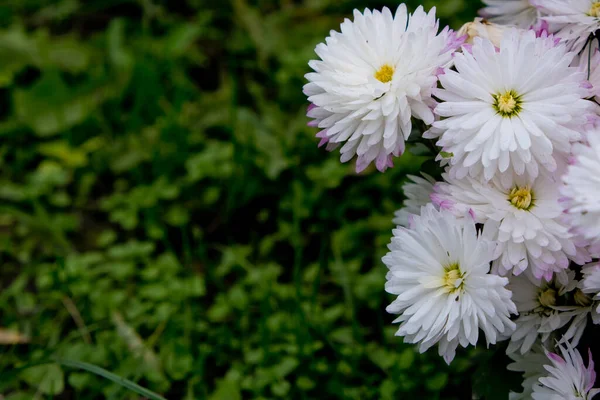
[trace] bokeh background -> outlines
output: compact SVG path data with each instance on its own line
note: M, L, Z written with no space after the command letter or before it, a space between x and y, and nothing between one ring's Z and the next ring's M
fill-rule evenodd
M384 312L392 298L383 291L386 268L380 261L391 234L393 213L402 203L401 185L407 173L418 173L426 157L408 153L385 175L371 169L357 176L352 163L340 165L338 154L317 149L316 129L307 127L306 102L302 88L314 47L355 8L395 6L399 3L364 0L4 0L0 2L0 398L6 400L57 399L141 399L125 387L63 361L88 362L172 399L416 399L472 399L472 390L487 399L495 398L494 378L498 376L484 348L461 352L450 368L433 350L423 356L394 336L393 317ZM427 9L436 5L443 24L458 29L482 4L473 0L422 0ZM409 0L412 10L420 1Z

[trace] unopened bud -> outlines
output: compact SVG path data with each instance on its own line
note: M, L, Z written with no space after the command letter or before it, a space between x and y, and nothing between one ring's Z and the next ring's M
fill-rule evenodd
M481 18L475 18L474 22L469 22L463 25L458 32L458 36L467 36L465 43L472 44L475 37L481 37L490 40L496 47L500 47L501 40L506 27L493 23Z
M592 303L592 299L584 293L579 289L578 288L575 292L574 297L575 303L583 307L587 307L588 306Z
M538 299L540 304L544 306L545 307L552 307L556 305L556 294L557 294L555 290L551 288L549 288L540 293L540 294Z

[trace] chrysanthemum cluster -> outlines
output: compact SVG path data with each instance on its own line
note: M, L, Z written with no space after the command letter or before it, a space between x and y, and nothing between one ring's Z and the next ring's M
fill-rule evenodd
M357 173L372 165L383 172L407 150L428 148L440 167L413 177L404 186L405 204L394 216L395 230L384 262L388 269L386 291L396 297L386 310L397 315L398 334L423 352L435 345L448 364L454 359L458 347L474 346L484 337L487 347L505 341L503 349L515 362L508 369L524 373L523 393L512 393L511 398L556 399L591 399L596 393L592 355L600 328L600 212L600 4L600 0L486 0L480 17L455 32L447 27L440 30L434 8L426 13L421 6L411 15L403 3L396 11L355 11L353 20L344 20L339 32L333 31L315 50L320 59L311 61L304 92L308 96L310 125L321 129L316 135L329 151L340 148L342 163L355 158ZM587 367L581 353L590 354Z

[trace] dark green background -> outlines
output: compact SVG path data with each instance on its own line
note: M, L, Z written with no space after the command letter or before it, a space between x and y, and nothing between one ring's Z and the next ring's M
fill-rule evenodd
M0 344L0 391L6 400L55 399L134 399L136 395L95 375L56 364L35 365L56 357L92 363L173 399L416 399L471 399L472 373L485 348L462 352L448 368L434 350L422 356L393 335L396 328L384 308L392 299L383 290L386 268L380 261L391 235L393 211L402 203L401 185L406 173L417 173L426 157L406 154L385 175L369 169L357 177L352 163L339 164L339 154L317 149L316 129L306 127L306 102L302 88L314 47L356 7L397 7L397 3L346 0L182 1L129 0L2 0L0 12L0 332L19 332L25 344ZM440 17L455 29L474 16L481 4L464 0L424 0L426 8L437 5Z

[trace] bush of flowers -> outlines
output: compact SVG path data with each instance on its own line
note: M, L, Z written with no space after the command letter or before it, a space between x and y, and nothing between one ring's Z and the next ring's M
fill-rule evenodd
M600 357L596 324L600 324L600 109L598 102L600 94L600 0L488 0L479 17L458 30L440 29L434 8L427 12L421 6L411 14L402 3L394 13L391 9L357 11L314 49L319 59L310 61L304 93L308 96L310 125L318 128L319 145L330 151L339 149L341 162L355 161L357 174L372 165L382 172L394 167L394 160L406 151L430 154L438 163L437 175L410 176L403 187L406 201L393 220L397 225L383 261L388 269L385 291L396 296L386 311L397 315L398 335L424 352L436 345L440 356L450 364L458 348L484 344L492 351L504 351L512 361L506 368L523 373L522 393L510 393L513 399L590 399L596 394L593 356Z

